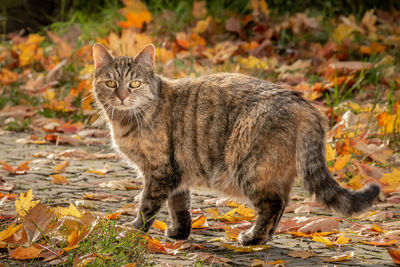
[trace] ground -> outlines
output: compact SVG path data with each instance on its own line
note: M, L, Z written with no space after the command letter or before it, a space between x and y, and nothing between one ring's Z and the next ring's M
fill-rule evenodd
M136 196L140 193L140 189L132 190L122 190L100 187L101 183L114 180L129 180L140 187L141 178L137 176L136 172L118 159L93 159L87 160L68 158L69 164L63 175L68 178L69 184L60 185L52 183L53 168L57 164L62 163L62 159L37 158L37 155L46 152L56 153L68 150L84 150L92 154L99 153L112 153L106 141L92 146L57 146L53 144L20 144L20 140L29 138L28 134L22 133L2 132L0 136L0 158L13 166L29 160L31 169L24 175L14 175L4 171L0 172L1 177L6 181L15 184L14 193L26 192L31 188L36 198L49 205L67 205L72 202L78 207L105 214L114 213L126 203L137 204ZM337 263L342 266L394 266L392 260L386 251L386 247L371 246L360 242L329 247L322 243L313 241L309 238L294 237L288 233L276 234L271 242L267 242L271 247L259 252L244 253L234 252L225 248L221 244L225 235L223 229L210 229L221 224L221 222L209 219L207 229L194 229L187 243L192 243L192 248L180 250L177 255L169 255L158 253L151 253L146 255L150 262L164 266L186 266L193 265L199 260L195 258L197 252L210 253L214 256L231 259L227 263L239 266L262 266L255 259L270 263L279 260L283 260L285 266L320 266L329 264L321 258L342 255L354 251L354 256L348 260ZM204 190L192 192L192 201L193 217L198 217L202 213L207 214L205 210L219 205L218 209L222 213L233 209L217 202L222 202L222 196ZM4 262L4 266L26 266L38 264L43 267L45 263L32 260L15 262L9 259L7 251L2 251L0 255L0 263ZM316 206L311 215L297 210L297 215L289 209L284 215L282 221L296 216L314 217L320 215L335 216ZM293 191L291 205L304 200L308 195L298 182ZM15 214L15 208L14 201L8 199L1 207L1 216ZM316 255L305 259L296 258L286 255L293 251L312 251ZM129 222L133 220L134 216L130 214L122 214L116 224L129 226ZM161 231L152 228L149 233L151 237L166 241L173 241L165 237ZM398 205L378 204L372 210L384 209L394 211L399 209ZM86 172L90 169L103 169L105 164L109 166L109 172L103 175ZM164 207L156 219L169 222L167 211ZM339 225L339 230L350 229L352 224L342 221ZM102 196L103 200L89 200L94 196ZM364 225L371 225L370 221L357 221ZM202 264L217 266L210 261ZM223 241L235 245L237 241ZM199 244L198 248L192 249Z

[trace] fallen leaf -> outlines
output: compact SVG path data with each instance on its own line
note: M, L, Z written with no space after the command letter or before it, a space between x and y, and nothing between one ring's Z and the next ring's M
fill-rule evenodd
M22 260L38 258L42 257L40 255L40 253L45 249L38 249L35 245L27 248L22 247L20 246L13 250L9 250L10 257L15 259Z
M204 216L199 216L199 217L193 220L192 224L192 228L203 228L208 227L207 222L207 218Z
M175 255L180 252L177 250L182 246L185 241L182 241L184 240L168 243L162 243L161 241L145 236L144 238L147 240L148 244L148 251L151 253L161 253L169 255Z
M349 243L350 239L351 238L347 238L343 235L339 236L334 242L336 244L337 244L341 245Z
M399 264L400 264L400 246L397 250L393 249L388 249L387 251L392 258L394 263Z
M352 252L341 255L330 257L323 257L322 260L324 260L326 262L339 262L344 261L354 256L354 251L350 251Z
M121 212L120 214L120 212L117 212L110 214L106 216L106 218L111 220L112 219L120 219Z
M109 165L106 165L102 168L104 169L97 169L95 170L91 169L87 170L87 172L100 175L104 175L108 173L110 170L108 166Z
M338 158L337 159L333 166L336 171L338 171L344 168L349 161L352 156L351 154L346 154L348 155L343 155Z
M243 246L232 245L225 243L221 243L221 245L230 250L237 252L242 252L240 253L247 252L257 252L265 250L271 247L268 245L261 245Z
M53 178L52 182L55 184L61 184L61 185L65 184L69 184L69 183L68 179L61 175L55 174L57 175L49 175Z
M306 259L308 258L316 255L317 254L311 251L292 251L286 255L296 258Z
M41 200L33 201L33 199L32 188L25 193L21 193L19 199L16 200L15 203L17 213L22 217L26 216L27 212L32 208L36 206L40 201Z
M314 241L318 242L323 243L328 246L333 246L333 243L328 239L324 237L320 236L315 236L311 239Z
M368 245L379 246L388 246L399 243L399 241L395 240L388 240L390 241L383 242L367 241L363 241L361 242Z
M61 218L65 216L72 216L78 218L79 218L82 216L80 212L77 209L71 202L68 208L60 207L53 208L55 209L55 213L57 218Z
M22 228L22 224L15 226L15 223L14 223L10 225L6 228L6 229L0 232L0 241L1 242L6 239L13 235L16 232ZM4 248L1 243L0 242L0 246Z
M168 228L166 223L163 221L155 220L153 224L153 227L162 231L164 231Z
M61 173L65 172L66 169L69 165L68 160L65 160L63 163L55 166L53 171L56 173Z
M142 185L138 185L129 180L110 180L112 181L107 181L100 184L99 183L99 187L104 188L110 188L116 190L133 190L142 189Z

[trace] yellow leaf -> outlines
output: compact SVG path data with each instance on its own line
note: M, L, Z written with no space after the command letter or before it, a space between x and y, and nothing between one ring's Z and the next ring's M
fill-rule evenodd
M217 207L215 208L207 208L205 211L213 215L213 217L221 216L220 215L218 208Z
M346 184L352 188L352 189L357 190L361 189L363 187L362 184L362 180L360 175L357 175L353 177L353 178Z
M208 226L206 222L206 218L205 216L201 216L199 217L192 222L192 228L204 228Z
M390 186L399 186L400 184L400 170L395 168L394 167L393 172L389 173L385 173L381 179L380 180L381 182L386 184Z
M238 207L242 204L240 204L232 200L229 200L225 202L225 205L229 207Z
M155 220L153 224L153 227L162 231L165 231L167 228L167 224L163 221Z
M337 42L342 42L345 38L349 38L354 31L354 28L345 24L340 24L335 30L332 35L333 40Z
M336 153L336 149L331 146L330 144L327 144L325 145L326 149L326 161L333 161L335 159Z
M333 244L330 240L325 237L319 236L314 236L312 240L318 242L323 243L328 246L332 246Z
M333 166L336 171L343 169L349 161L352 155L350 154L346 154L348 155L343 155L338 158L334 164L334 166Z
M224 247L230 250L237 252L257 252L265 250L269 248L271 247L268 245L260 245L244 246L240 246L232 245L225 243L221 243Z
M66 166L69 166L68 160L65 160L63 163L56 166L55 166L53 171L56 173L61 173L66 171L64 170L68 167Z
M375 231L378 232L383 233L386 232L382 230L381 227L380 227L377 225L373 224L371 228Z
M37 34L31 34L28 36L28 40L24 43L20 45L20 49L21 51L19 55L19 62L20 66L25 66L30 64L36 59L35 57L37 53L36 53L38 49L38 46L43 39L45 38Z
M342 235L335 241L333 242L336 244L337 244L341 245L349 243L350 239L351 238L347 238L343 235Z
M251 220L255 218L256 217L256 213L253 209L249 208L247 208L243 205L241 205L237 208L236 213L243 217L244 220Z
M278 259L278 260L267 262L267 264L274 265L283 264L288 262L289 261L285 261Z
M80 212L77 209L71 202L70 205L68 208L60 207L56 207L55 209L55 213L57 218L61 218L68 215L71 216L73 216L79 218L82 216Z
M33 199L32 188L25 193L21 193L19 199L15 201L16 210L20 217L24 217L30 209L36 206L40 201L41 200L33 201Z
M400 132L400 110L398 110L395 114L391 114L387 112L383 112L381 113L377 116L378 124L384 128L379 131L384 134Z
M6 228L6 229L1 232L0 233L0 241L2 241L13 235L16 232L22 227L22 224L15 226L15 223Z
M352 251L348 254L346 254L332 257L328 257L322 258L325 262L338 262L346 260L354 256L354 251Z

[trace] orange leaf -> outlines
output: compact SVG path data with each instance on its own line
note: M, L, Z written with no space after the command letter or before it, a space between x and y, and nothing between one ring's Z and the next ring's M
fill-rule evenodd
M373 230L377 232L383 233L384 231L381 229L382 228L377 225L373 224L371 228Z
M151 21L152 20L152 16L150 12L146 10L144 10L138 13L134 12L129 12L126 14L127 20L127 22L119 22L118 25L125 28L134 27L141 29L142 28L144 23L147 23Z
M15 223L6 228L6 229L1 232L0 233L0 241L2 241L6 239L12 235L22 227L23 225L21 224L17 226L15 226Z
M153 224L153 227L162 231L164 231L168 228L166 223L163 221L155 220Z
M383 242L367 241L362 241L362 243L370 245L379 246L389 246L397 243L400 241L395 240L391 240L389 241Z
M336 171L343 169L349 161L352 155L351 154L347 154L347 155L340 156L336 161L334 165L335 166L333 166Z
M399 264L400 264L400 246L397 250L393 249L389 249L387 250L389 254L392 258L394 263Z
M67 167L68 166L69 166L68 160L65 160L63 163L56 166L55 166L53 171L56 173L60 173L65 172L65 171Z
M21 164L15 169L15 173L18 174L22 174L26 173L26 171L30 170L30 167L27 165L31 162L29 161L27 161Z
M15 172L14 168L5 162L3 161L1 161L2 165L3 165L3 169L11 173L15 173Z
M19 247L13 250L10 250L9 253L12 258L20 260L31 259L37 258L41 257L40 254L44 249L38 249L34 246L31 246L27 248L24 248L20 246Z
M207 219L205 216L201 216L197 218L192 222L192 228L204 228L208 226L206 222L206 218Z
M113 213L106 216L106 218L111 219L120 219L121 212L115 212L117 213Z
M56 174L54 175L49 175L53 178L52 182L55 184L59 184L63 185L64 184L68 184L69 182L65 177L61 175Z

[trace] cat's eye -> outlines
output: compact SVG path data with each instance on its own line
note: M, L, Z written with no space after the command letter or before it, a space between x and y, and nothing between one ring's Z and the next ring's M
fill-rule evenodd
M105 82L107 87L112 88L116 88L117 87L117 83L115 81L109 80Z
M136 80L133 80L135 81L132 81L129 83L129 87L132 88L138 88L141 84L141 82Z

